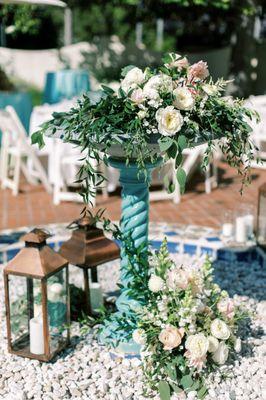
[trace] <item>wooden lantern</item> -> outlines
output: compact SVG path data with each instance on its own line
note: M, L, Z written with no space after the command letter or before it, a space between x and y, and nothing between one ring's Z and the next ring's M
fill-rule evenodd
M39 229L35 229L20 239L25 241L25 246L7 265L4 270L5 295L7 324L8 350L13 354L43 361L49 361L59 352L68 345L70 337L70 310L68 276L68 261L56 253L46 244L46 240L50 235Z
M257 240L258 244L264 247L266 247L266 183L265 183L259 187L258 201L257 222Z
M88 271L90 268L92 282L98 282L97 270L97 266L116 259L120 258L120 250L117 244L113 241L105 237L103 231L95 226L95 221L91 218L87 216L73 222L70 226L73 224L76 228L73 232L71 238L63 244L59 252L62 256L68 260L68 262L82 269L83 271L83 287L85 294L85 311L88 315L92 315L92 309L90 293L89 276Z

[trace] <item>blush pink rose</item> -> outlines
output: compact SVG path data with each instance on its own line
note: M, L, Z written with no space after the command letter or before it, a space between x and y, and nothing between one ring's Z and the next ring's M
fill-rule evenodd
M189 69L188 75L189 79L194 80L196 79L203 80L209 76L209 72L207 63L202 61L200 61L190 66Z
M217 304L217 309L224 315L228 318L231 319L234 317L235 311L234 302L229 298L223 298L225 299L221 299Z

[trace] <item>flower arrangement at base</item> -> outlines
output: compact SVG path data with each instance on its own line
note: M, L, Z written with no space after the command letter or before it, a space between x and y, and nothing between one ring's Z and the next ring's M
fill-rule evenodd
M103 160L107 164L107 155L124 159L127 164L134 159L140 172L146 172L145 165L146 161L155 162L162 156L165 160L173 159L175 163L176 178L183 193L187 174L182 168L182 153L184 149L204 143L208 144L202 167L208 166L215 140L230 164L235 167L243 177L243 183L249 180L250 163L254 158L254 146L250 138L251 129L247 120L258 117L256 113L244 107L241 100L223 96L227 83L221 79L214 83L210 76L207 63L203 61L190 65L186 57L171 53L163 58L163 65L155 70L147 67L144 71L131 65L123 69L121 84L117 93L107 86L103 86L102 99L97 103L92 103L88 94L78 101L77 106L68 112L53 114L53 119L42 126L41 130L32 135L32 141L42 147L44 143L43 135L60 137L65 141L79 146L85 154L77 181L83 186L83 193L85 200L94 195L96 189L106 178L99 169L95 167L95 161ZM173 191L174 187L172 182L168 182L169 190Z
M235 305L226 292L213 282L212 265L208 258L195 259L191 265L176 265L170 260L165 239L158 254L154 257L151 275L148 282L150 293L147 303L142 309L139 314L138 328L133 332L132 338L142 346L143 373L147 382L147 389L158 391L162 400L178 399L185 398L187 393L194 391L199 399L204 398L207 393L207 389L204 384L204 376L209 373L215 368L226 363L231 353L241 351L241 340L236 336L239 322L245 316L245 312Z

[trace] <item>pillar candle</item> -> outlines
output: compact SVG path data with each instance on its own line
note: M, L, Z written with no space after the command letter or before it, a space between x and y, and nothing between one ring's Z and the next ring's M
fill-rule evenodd
M233 236L233 231L234 227L232 223L224 223L222 227L222 235L225 237L229 237Z
M245 243L247 240L247 226L245 217L238 217L237 216L236 221L235 238L236 242L241 243Z
M251 214L249 214L245 216L245 218L247 229L247 234L249 238L252 237L254 229L254 216Z
M100 284L96 282L92 282L91 284L90 282L90 292L91 308L93 312L95 312L100 309L103 305L103 297L102 290Z
M43 327L43 323L41 319L39 318L32 318L30 321L30 352L33 354L44 354L44 344Z

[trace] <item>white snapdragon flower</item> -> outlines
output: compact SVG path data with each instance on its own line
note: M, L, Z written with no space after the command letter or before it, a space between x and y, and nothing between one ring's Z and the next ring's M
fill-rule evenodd
M142 329L138 329L134 330L134 331L132 335L133 340L138 344L141 345L145 345L146 343L146 335L144 330Z
M216 351L213 353L212 358L214 362L220 365L224 364L227 360L228 359L229 351L228 346L224 343L226 342L221 342L218 347Z
M204 84L203 86L202 84L202 89L207 95L212 96L216 95L218 93L218 89L216 85L212 84Z
M172 136L176 134L181 128L183 124L183 118L180 112L181 111L176 110L173 106L168 106L165 108L159 108L156 113L156 119L158 123L158 132L165 136Z
M147 115L147 110L140 110L137 114L139 118L140 119L144 119Z
M151 275L151 276L148 283L149 290L155 293L156 293L162 290L164 285L164 282L159 276L155 275Z
M135 88L139 85L144 82L145 78L145 74L144 73L140 68L134 67L128 71L125 77L122 81L121 84L121 88L126 92L127 92L131 89Z
M229 328L225 322L219 319L216 319L212 321L210 329L211 331L212 336L216 337L217 339L226 340L229 338L230 334L231 333Z
M240 353L241 351L242 345L241 340L240 338L236 338L234 345L234 351L235 349L236 353Z
M195 104L195 101L191 93L188 88L184 87L178 87L173 91L174 99L175 97L173 104L175 107L181 110L185 110L187 111L192 110Z
M208 339L209 343L208 350L209 352L213 353L218 349L219 343L218 339L213 336L209 336Z
M191 358L196 359L201 358L205 356L208 350L209 345L209 341L207 337L202 333L192 335L187 338L185 345L186 349L190 352Z

